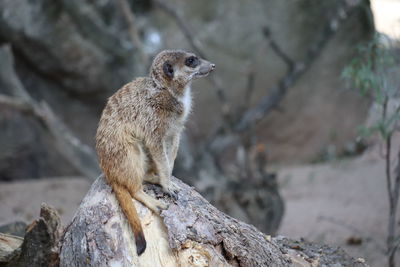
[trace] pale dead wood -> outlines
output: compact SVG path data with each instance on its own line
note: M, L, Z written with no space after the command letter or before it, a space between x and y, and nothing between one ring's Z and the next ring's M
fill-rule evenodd
M160 189L153 185L146 186L146 191L169 204L169 208L161 213L161 217L154 214L138 202L134 201L140 215L148 245L146 251L138 258L133 235L125 219L110 188L102 175L94 183L82 202L72 222L68 227L61 242L62 246L60 252L60 266L109 266L113 265L124 266L311 266L340 264L354 266L358 263L341 250L299 241L294 241L284 238L273 238L258 231L255 227L239 221L221 212L211 205L193 189L176 178L172 178L173 185L178 191L178 198L175 202L164 196ZM357 266L366 266L361 263Z

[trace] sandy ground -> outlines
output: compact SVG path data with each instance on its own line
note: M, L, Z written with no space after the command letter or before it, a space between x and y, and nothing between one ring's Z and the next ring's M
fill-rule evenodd
M308 240L342 247L351 255L356 258L360 257L365 258L370 266L386 266L384 253L388 213L388 197L386 191L386 184L384 173L384 162L381 156L382 147L376 146L363 155L354 159L342 160L334 163L284 168L278 171L282 195L286 202L286 210L279 234L295 238L303 237ZM395 166L397 161L395 157L400 143L400 138L396 137L392 162ZM361 244L347 244L352 240L361 239Z
M0 183L0 225L20 220L28 223L39 217L40 205L44 202L56 208L60 213L63 224L66 225L72 218L74 213L90 186L90 182L80 177L57 177L49 179L23 181L10 183Z

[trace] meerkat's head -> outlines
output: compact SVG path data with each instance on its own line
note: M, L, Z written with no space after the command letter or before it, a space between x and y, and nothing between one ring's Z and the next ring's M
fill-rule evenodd
M180 50L166 50L159 53L154 60L150 72L150 76L157 85L174 91L173 94L181 94L186 87L194 79L207 76L212 71L215 69L215 64L212 63L198 57L195 54Z

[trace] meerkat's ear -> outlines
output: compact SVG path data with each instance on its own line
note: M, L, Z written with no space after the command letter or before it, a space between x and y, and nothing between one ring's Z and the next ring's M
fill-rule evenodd
M174 75L174 71L172 65L169 61L166 61L163 65L163 71L166 76L172 79Z

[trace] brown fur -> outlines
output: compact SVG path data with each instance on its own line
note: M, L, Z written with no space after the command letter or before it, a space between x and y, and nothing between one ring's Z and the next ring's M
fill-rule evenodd
M169 180L178 148L180 135L185 121L183 96L192 79L196 77L204 76L214 69L214 65L204 60L200 60L200 65L194 69L185 65L185 59L195 55L182 51L162 51L155 59L150 70L150 77L138 78L124 86L109 98L100 120L96 136L96 147L101 167L131 227L135 237L138 256L145 251L146 243L136 209L132 202L131 197L141 202L153 211L158 213L162 209L166 209L166 205L144 193L142 185L143 181L159 184L167 192L171 193ZM173 76L167 75L163 69L164 63L168 61L173 67Z

